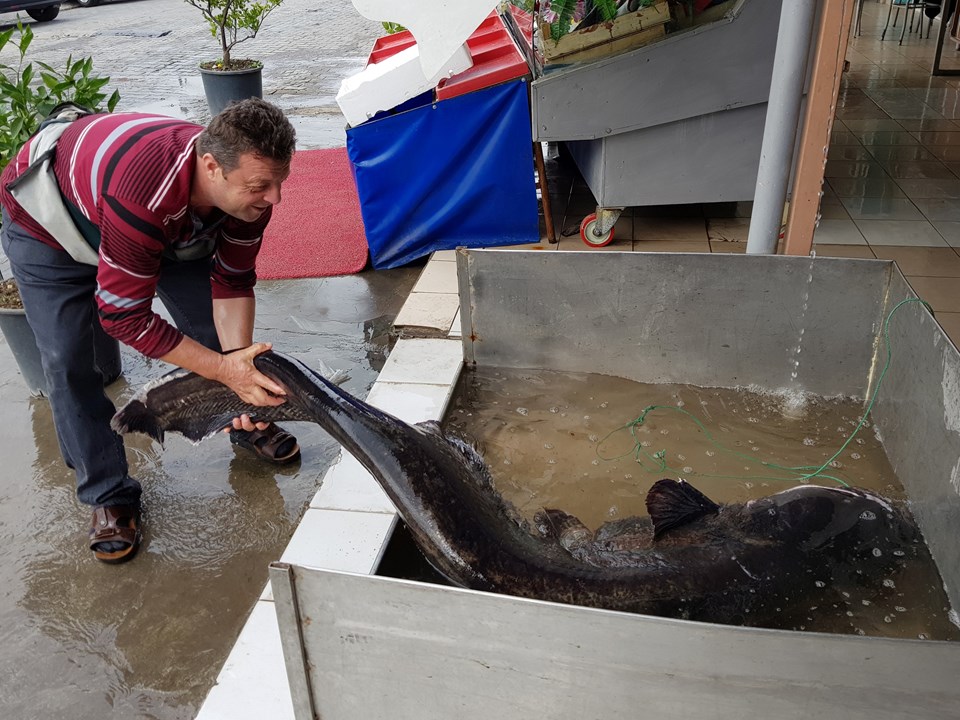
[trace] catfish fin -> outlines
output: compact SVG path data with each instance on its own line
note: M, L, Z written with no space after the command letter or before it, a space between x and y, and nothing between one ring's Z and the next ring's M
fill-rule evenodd
M156 440L162 445L165 438L165 432L158 419L139 399L133 399L123 409L115 414L111 421L111 427L116 433L121 434L136 432L145 434Z
M654 541L668 531L694 521L706 515L717 513L721 507L684 480L675 481L668 479L661 479L652 486L647 495L646 506L654 525Z
M470 442L454 435L446 434L439 422L432 420L417 422L415 426L427 434L436 437L439 441L449 445L462 455L475 472L473 476L479 487L494 490L494 484L491 474L479 450Z
M594 533L590 530L577 518L561 510L545 508L535 514L534 523L541 536L547 539L555 539L568 552L579 560L587 560L581 554L589 552L593 543Z

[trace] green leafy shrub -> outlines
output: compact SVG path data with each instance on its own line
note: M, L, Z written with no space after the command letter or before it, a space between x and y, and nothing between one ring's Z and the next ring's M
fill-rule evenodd
M200 64L204 69L225 70L238 70L261 66L260 62L248 60L236 61L231 59L231 52L234 46L244 41L255 37L268 14L279 6L283 0L266 0L262 2L253 2L249 0L184 0L189 4L198 9L207 23L212 36L219 40L222 57L218 60Z
M93 61L91 57L75 60L70 55L62 72L45 63L27 60L27 54L34 36L29 25L25 26L18 20L17 25L0 33L0 59L8 45L20 55L16 66L0 63L0 171L7 165L54 107L62 102L69 101L97 110L104 110L103 103L106 99L106 110L113 111L120 99L119 93L115 89L108 99L104 89L110 78L93 75Z

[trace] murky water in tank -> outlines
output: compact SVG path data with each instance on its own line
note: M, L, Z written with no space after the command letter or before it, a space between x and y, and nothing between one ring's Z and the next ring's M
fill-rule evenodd
M499 490L530 520L540 508L559 508L579 517L592 530L611 520L646 514L645 492L660 478L683 478L718 503L738 503L778 492L802 483L863 487L895 500L906 500L904 492L868 419L838 456L837 452L860 425L864 403L850 399L765 395L748 391L676 385L649 385L609 376L486 368L464 372L446 416L446 429L475 442L487 460ZM960 630L949 620L950 609L937 569L924 550L918 560L909 564L899 576L881 579L878 590L857 589L782 619L784 628L910 638L960 639ZM652 406L641 424L631 424ZM805 477L824 465L821 476Z

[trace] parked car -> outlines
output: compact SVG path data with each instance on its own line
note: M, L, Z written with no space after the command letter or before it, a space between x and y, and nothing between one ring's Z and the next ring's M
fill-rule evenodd
M0 13L7 13L25 11L30 17L39 22L44 22L52 20L58 16L60 9L60 4L59 0L54 1L48 0L0 0ZM7 24L2 20L0 20L0 24Z

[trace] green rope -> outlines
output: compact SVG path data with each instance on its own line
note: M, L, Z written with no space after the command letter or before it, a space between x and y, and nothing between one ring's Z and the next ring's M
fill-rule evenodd
M710 443L721 452L753 464L758 464L775 471L789 473L793 477L724 475L693 473L699 476L726 479L770 480L780 482L804 483L814 478L820 478L833 481L844 487L850 487L844 480L824 473L825 469L842 454L863 427L874 405L882 383L891 365L892 357L889 326L894 313L903 305L916 302L922 303L933 313L932 309L926 301L916 298L908 298L899 302L886 317L883 328L886 353L886 361L867 406L856 427L839 449L820 466L784 466L760 460L756 457L729 449L716 441L711 433L697 417L678 406L651 405L646 407L637 418L611 431L597 444L596 453L601 460L610 461L633 455L635 461L648 472L683 474L681 470L669 466L666 461L666 450L660 450L652 454L643 450L642 441L637 437L636 428L644 424L649 413L659 410L667 410L681 413L693 421ZM626 453L612 457L604 457L601 453L601 447L609 438L624 430L629 430L635 446ZM656 466L651 470L646 467L643 456Z

